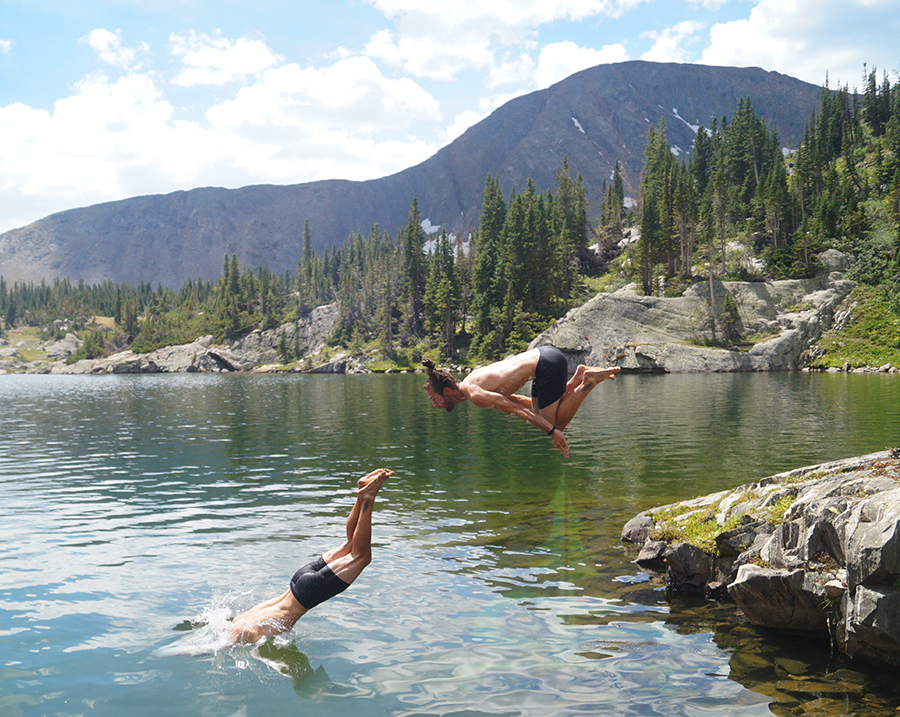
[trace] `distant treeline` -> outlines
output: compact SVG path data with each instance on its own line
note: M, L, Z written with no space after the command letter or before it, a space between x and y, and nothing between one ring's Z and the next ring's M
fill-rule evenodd
M424 231L417 197L413 198L407 222L395 239L376 225L367 236L357 231L340 247L318 253L312 249L312 231L307 221L304 227L301 258L293 274L276 275L263 266L254 270L240 265L236 255L225 256L221 278L214 282L190 281L178 292L144 283L134 287L107 282L92 286L63 279L47 282L9 285L0 277L0 313L9 327L20 323L47 328L49 337L64 331L63 318L75 329L88 328L88 316L115 317L115 331L95 329L86 355L91 356L127 346L138 352L212 333L219 339L235 339L257 328L268 329L293 321L320 305L339 301L340 315L334 340L359 349L380 348L391 356L397 348L435 349L451 357L460 338L472 343L486 358L524 345L537 329L570 307L580 265L587 265L587 198L581 177L572 178L566 161L558 172L557 190L538 193L531 182L505 202L495 178L487 177L481 229L466 242L441 230L430 239ZM293 358L287 346L285 359Z
M531 182L505 199L496 178L486 177L480 223L470 237L451 237L443 229L430 237L424 232L417 197L412 200L408 219L395 238L376 224L366 236L357 231L341 246L314 252L309 222L304 227L301 258L293 275L240 266L237 255L224 256L222 276L215 281L191 280L177 292L163 287L73 283L66 279L9 286L0 276L0 318L5 326L42 326L49 337L64 329L87 329L89 316L114 316L115 330L92 329L84 353L90 357L127 346L139 351L192 340L204 333L231 340L257 328L273 328L304 316L315 307L337 301L341 312L333 341L356 350L378 349L390 356L432 353L451 358L465 344L474 359L491 359L520 348L584 296L586 276L611 272L619 282L638 281L645 293L677 294L697 280L803 277L817 271L815 254L832 247L856 256L850 278L888 293L896 303L900 252L900 87L871 72L863 93L823 88L820 110L809 121L800 148L785 155L775 127L768 129L747 99L740 100L733 117L698 129L690 162L680 161L670 149L662 121L649 129L639 198L629 203L617 164L592 222L581 176L573 177L566 160L558 170L556 189L539 193ZM760 271L729 259L734 241L764 261ZM627 227L639 228L639 238L621 249ZM281 345L285 361L298 357L291 346ZM717 311L728 307L711 307L714 328Z

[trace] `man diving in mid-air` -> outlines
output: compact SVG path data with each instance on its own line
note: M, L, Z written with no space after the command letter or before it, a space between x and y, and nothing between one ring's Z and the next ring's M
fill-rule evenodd
M490 408L519 417L548 434L557 448L568 458L569 448L563 432L593 388L606 379L613 380L620 367L599 368L580 365L568 381L568 362L563 352L552 346L542 346L475 370L459 382L449 372L436 368L433 362L427 359L423 361L429 375L424 387L434 406L450 412L457 405L467 400L482 408ZM532 381L531 398L516 393L528 380Z

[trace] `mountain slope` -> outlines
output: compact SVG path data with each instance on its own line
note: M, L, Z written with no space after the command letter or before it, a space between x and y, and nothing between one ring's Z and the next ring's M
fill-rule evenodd
M783 144L795 148L821 96L821 88L777 73L747 68L629 62L586 69L544 90L511 100L426 161L391 176L363 182L332 180L286 186L258 185L237 189L207 188L126 199L58 213L0 235L0 274L9 282L67 277L93 283L109 280L133 284L142 281L179 288L189 278L211 279L220 275L225 253L234 253L249 267L265 265L279 274L296 269L304 220L309 220L316 249L341 243L354 231L368 232L375 222L396 237L397 229L405 223L413 195L417 195L423 218L464 235L476 226L480 214L482 189L487 174L496 176L507 194L532 179L540 191L556 187L555 175L564 157L585 182L592 216L596 214L604 179L608 180L617 159L621 163L629 195L636 196L648 127L663 118L674 152L689 153L696 127L732 114L740 98L749 97L757 114L776 126Z

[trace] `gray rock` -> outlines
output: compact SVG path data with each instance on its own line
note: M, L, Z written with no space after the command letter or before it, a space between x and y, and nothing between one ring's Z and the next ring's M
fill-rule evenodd
M58 360L64 359L75 353L83 344L83 341L77 337L74 333L68 332L64 338L50 344L44 349L48 357Z
M627 522L622 531L621 538L626 541L640 545L643 545L648 539L653 526L653 521L645 514L640 514Z
M752 521L732 530L721 533L716 537L715 541L720 554L736 556L742 554L755 544L759 535L768 536L773 532L772 526L764 521Z
M845 651L852 656L858 656L877 663L886 662L894 666L900 664L898 656L900 649L900 592L886 587L873 587L859 586L852 596L845 597L843 602L845 618L835 631Z
M714 513L717 525L740 523L739 527L723 530L714 538L718 550L712 555L686 543L646 542L639 557L641 567L663 573L670 593L703 591L733 599L751 623L768 628L829 633L839 651L900 667L900 449L891 450L781 473L726 492L648 510L631 520L628 534L638 539L700 510Z
M900 488L893 488L858 503L851 508L844 532L846 540L846 561L851 590L858 585L894 585L900 583Z
M308 373L325 374L343 374L347 372L348 361L346 355L342 353L329 360L312 368Z
M634 372L715 372L796 370L804 365L804 354L834 322L834 312L854 286L837 272L809 279L765 282L714 282L715 305L721 307L727 295L736 303L739 316L737 329L741 335L775 334L771 339L758 343L748 350L712 348L688 343L710 336L708 283L696 284L676 298L641 296L630 286L611 293L600 293L580 307L573 309L531 343L531 348L551 343L567 353L571 371L580 363L591 365L616 365Z
M647 541L643 545L635 563L641 567L650 570L660 572L665 570L665 560L664 556L669 544L665 541Z
M312 354L323 348L334 329L339 310L338 303L332 303L312 310L308 316L296 322L285 324L276 329L268 331L257 330L235 342L224 352L219 352L227 361L243 370L262 365L280 362L281 358L278 349L283 333L286 343L293 349L298 346L302 356Z
M751 623L768 627L807 632L821 632L827 630L827 615L821 606L827 596L823 585L818 584L813 576L808 575L805 570L789 570L768 568L749 564L741 567L738 571L736 580L728 586L728 594L734 600Z
M695 594L703 594L705 587L713 574L712 561L710 555L700 548L689 543L681 542L670 544L665 550L663 555L667 568L667 578L671 592Z
M277 348L283 332L291 348L299 347L301 353L308 354L321 350L334 328L338 313L337 303L316 308L305 318L269 331L256 331L229 346L214 346L212 336L201 337L191 343L161 348L145 354L137 354L129 350L101 359L79 361L71 365L58 363L52 367L52 373L69 374L116 374L248 371L280 360Z
M852 256L838 251L834 249L828 249L817 256L828 272L844 272L848 270L854 261Z

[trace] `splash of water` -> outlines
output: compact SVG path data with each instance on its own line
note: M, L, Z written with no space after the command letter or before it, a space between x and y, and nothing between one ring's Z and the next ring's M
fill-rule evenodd
M152 654L157 657L214 655L230 648L235 644L232 637L231 620L234 614L234 596L217 596L194 617L173 628L178 632L187 631L172 643L156 648Z

